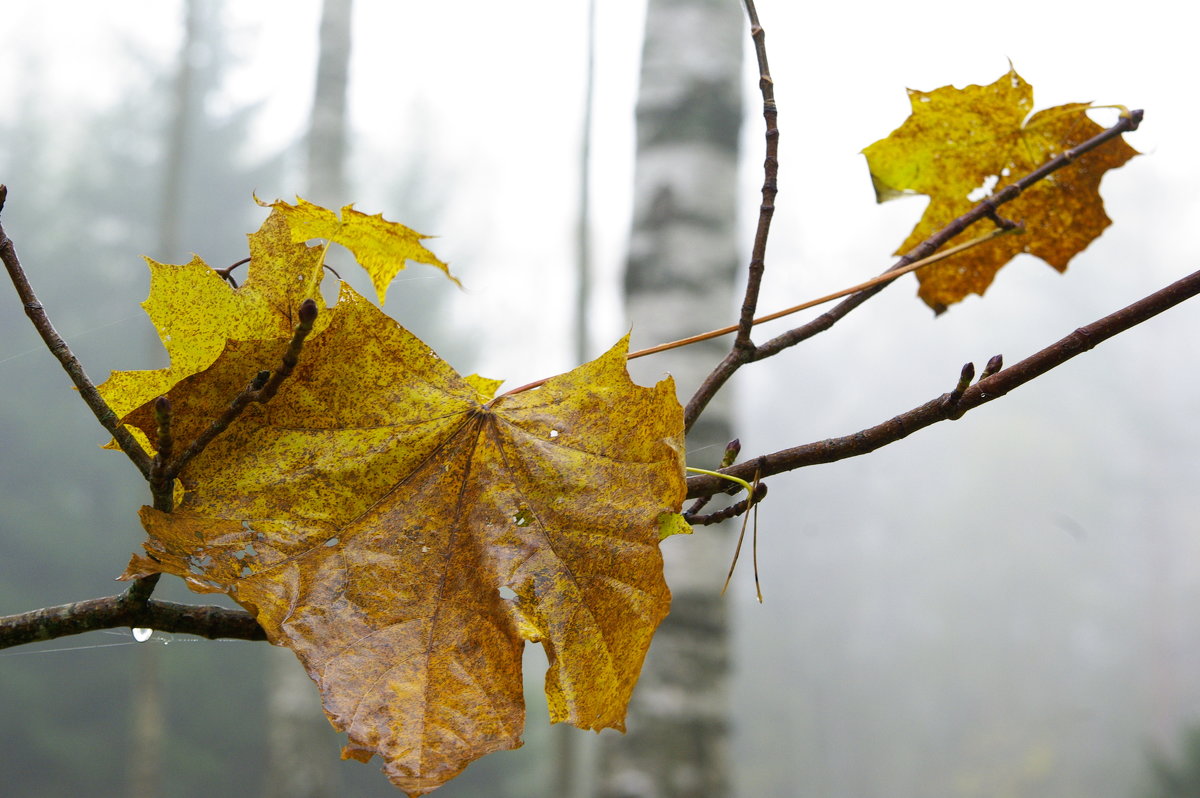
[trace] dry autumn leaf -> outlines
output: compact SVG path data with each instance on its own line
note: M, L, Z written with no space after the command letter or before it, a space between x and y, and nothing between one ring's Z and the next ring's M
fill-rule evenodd
M294 373L270 404L254 404L183 470L183 499L173 514L143 508L147 554L134 556L125 579L159 572L180 575L196 591L225 592L254 614L273 642L293 648L320 689L330 721L350 736L344 755L365 761L377 752L391 781L414 796L429 792L487 752L518 747L524 722L520 655L526 640L544 644L550 664L545 680L551 718L588 729L622 728L626 706L654 631L670 606L658 547L661 530L684 531L676 516L685 495L682 414L670 378L649 389L632 383L625 368L626 340L600 358L527 392L493 398L497 381L460 377L425 345L344 284L339 301L325 312L326 326L308 340ZM257 373L277 363L288 342L282 339L230 340L215 363L177 383L170 392L175 439L192 440ZM123 420L153 440L155 423L149 402Z
M908 90L913 112L899 129L864 150L879 202L907 194L925 194L932 198L923 217L896 253L904 253L974 206L979 200L1103 130L1086 116L1089 104L1077 103L1046 109L1029 116L1033 103L1032 88L1013 69L992 84L957 89L949 85L930 92ZM918 272L921 298L938 313L972 293L983 294L1000 268L1022 251L1037 256L1060 272L1110 224L1098 189L1106 170L1120 166L1138 153L1120 139L1081 156L1076 162L1048 177L1005 206L1005 216L1025 223L1026 234L1006 237Z
M430 238L397 223L384 220L382 214L368 215L355 210L352 205L342 207L340 218L332 211L298 197L295 206L279 200L272 204L260 203L285 215L292 230L294 242L302 242L312 239L323 239L342 245L351 251L360 265L370 274L380 305L384 304L387 288L398 272L404 269L408 260L429 264L443 271L448 278L459 284L458 279L451 274L448 266L422 245L421 241Z

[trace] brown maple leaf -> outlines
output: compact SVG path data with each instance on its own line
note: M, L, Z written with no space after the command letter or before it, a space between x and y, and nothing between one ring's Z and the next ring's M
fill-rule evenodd
M364 760L378 752L392 781L414 796L430 791L487 752L519 746L523 723L521 652L526 639L544 644L550 664L545 683L552 719L591 729L622 728L626 706L654 631L670 606L658 545L661 520L678 512L685 494L682 415L670 378L649 389L632 384L625 368L626 340L595 361L523 393L492 398L497 381L460 377L425 345L345 285L323 331L311 337L286 387L268 405L253 405L182 472L183 500L173 514L143 508L146 556L134 556L125 579L157 572L179 574L194 590L225 592L254 614L272 642L293 648L320 689L329 720L351 737L343 755ZM259 370L278 361L286 341L231 340L213 366L180 382L170 392L176 439L192 439ZM153 412L146 404L124 420L153 438Z

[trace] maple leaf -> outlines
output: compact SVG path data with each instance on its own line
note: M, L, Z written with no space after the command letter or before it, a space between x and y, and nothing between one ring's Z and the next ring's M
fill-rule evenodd
M119 418L165 392L179 381L204 370L217 360L229 340L290 339L297 309L305 299L313 298L320 308L325 306L319 291L323 268L322 248L293 243L291 230L283 213L272 212L258 231L248 237L251 258L247 278L236 290L198 257L183 265L165 264L146 258L151 272L150 295L142 305L153 323L170 358L170 366L159 370L113 372L98 390ZM325 322L318 315L318 331Z
M895 132L864 149L878 202L916 192L932 198L922 218L895 254L906 252L975 205L987 193L994 193L1061 153L1096 135L1103 129L1085 115L1090 104L1074 103L1046 109L1029 116L1033 103L1032 87L1013 70L988 86L970 85L961 90L948 85L930 92L908 90L913 113ZM1110 224L1098 189L1106 170L1121 166L1137 153L1122 139L1088 152L1072 164L1041 181L1005 206L1005 215L1025 223L1025 235L1005 237L919 271L920 297L938 313L972 293L983 294L1000 268L1021 252L1035 255L1060 272Z
M309 338L294 374L269 405L254 405L182 471L183 499L173 514L143 507L146 556L135 555L123 579L159 572L180 575L195 591L227 593L255 616L272 642L292 648L320 689L332 725L350 735L344 756L365 760L380 753L390 780L414 796L429 792L489 751L518 747L524 721L520 655L526 640L543 643L550 663L545 686L552 719L585 728L623 728L626 706L654 631L670 606L658 546L661 527L671 527L685 495L682 412L670 377L650 388L634 385L625 369L626 339L600 358L527 392L493 398L497 381L460 377L420 341L344 284L324 330ZM230 340L217 361L170 391L176 439L193 437L259 369L277 361L287 343L277 340ZM124 419L152 437L153 414L148 403Z
M318 238L341 244L351 251L358 262L371 276L380 305L384 304L387 287L399 272L405 268L407 259L435 266L444 272L448 278L461 286L458 279L450 272L448 266L422 245L421 241L430 238L400 224L384 220L382 214L368 215L355 210L352 205L343 206L340 218L332 211L297 197L297 205L291 205L280 200L268 205L259 201L260 205L272 208L285 215L292 230L294 241L301 242Z

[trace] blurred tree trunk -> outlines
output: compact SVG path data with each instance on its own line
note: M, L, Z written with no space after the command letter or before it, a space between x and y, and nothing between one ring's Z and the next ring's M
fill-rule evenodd
M738 262L736 241L738 140L742 116L741 77L744 29L740 4L726 0L648 0L639 93L633 224L625 280L626 305L637 349L728 322L733 317L732 286ZM728 678L730 666L728 611L720 593L731 550L729 536L708 528L693 537L666 542L667 578L673 594L672 611L656 635L630 709L627 734L601 737L597 794L603 798L720 797L730 795ZM644 383L672 372L685 400L726 350L728 341L715 341L635 362L635 378ZM728 397L718 396L688 437L689 464L714 468L732 434Z
M338 741L322 711L317 689L290 650L272 649L269 656L268 763L265 794L269 798L331 798L338 795L337 783ZM347 202L345 168L347 144L346 102L351 42L352 0L324 0L320 30L319 56L309 134L307 141L307 199L336 208Z
M183 9L183 29L176 72L172 87L172 107L165 136L163 181L161 190L157 256L171 261L179 247L185 169L189 153L189 133L194 127L198 104L193 53L202 35L198 0L186 0ZM133 692L133 724L130 769L130 798L156 798L162 794L163 776L163 743L166 733L164 714L161 660L162 650L156 646L144 645L137 648L136 680ZM158 340L152 335L148 341L151 348L157 348Z
M307 150L308 190L312 202L346 205L347 94L351 48L351 29L353 0L324 0L320 32L320 48Z
M136 681L133 692L133 734L130 767L130 798L158 798L162 793L162 744L165 734L162 679L160 661L161 650L158 646L142 645L137 650Z

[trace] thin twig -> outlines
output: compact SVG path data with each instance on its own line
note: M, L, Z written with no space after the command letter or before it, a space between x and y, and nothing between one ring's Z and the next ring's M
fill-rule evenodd
M997 194L982 201L969 211L951 222L902 257L884 275L900 276L905 266L932 253L976 221L996 216L999 207L1015 199L1038 182L1074 161L1081 155L1123 134L1137 129L1143 117L1143 111L1136 110L1120 118L1116 124L1076 147L1063 153L1001 190ZM891 282L883 282L872 289L850 297L824 314L799 327L784 333L758 346L754 360L762 360L828 329Z
M768 486L760 482L756 488L752 502L748 497L715 512L703 515L695 514L689 510L682 515L684 519L690 526L699 526L716 524L744 514L751 507L758 504L766 495ZM713 494L707 494L696 501L710 499Z
M759 86L763 101L763 114L765 125L765 155L763 167L764 177L761 192L762 196L754 241L752 245L747 281L733 349L753 351L754 347L750 337L765 267L765 254L778 188L778 152L779 132L777 124L777 109L768 62L765 41L765 32L760 23L753 0L744 0L759 70Z
M239 266L250 262L251 258L247 257L237 261L224 269L213 269L216 273L231 285L235 289L239 288L236 280L232 275L232 271Z
M173 480L168 475L169 462L173 456L174 442L171 427L171 404L167 396L160 396L154 402L154 414L156 422L156 453L153 457L149 481L155 509L170 513L173 509Z
M312 330L318 311L315 301L307 298L300 306L292 340L282 358L281 366L273 372L262 370L230 403L220 416L212 421L165 470L164 478L171 481L178 477L188 463L202 452L210 443L230 426L252 402L264 403L273 398L281 384L292 372L297 364L305 340Z
M1200 293L1200 270L1074 332L1012 366L998 370L965 389L955 403L949 401L952 394L945 394L876 426L845 436L811 443L775 452L720 470L723 474L747 480L758 474L764 477L813 465L833 462L869 453L899 440L918 430L941 421L952 420L981 405L996 399L1105 341L1195 296ZM698 474L688 478L688 498L718 494L726 488L727 482L719 477ZM988 365L999 368L1000 364L995 358Z
M0 255L27 315L49 350L58 360L78 390L81 397L105 430L111 434L125 454L144 477L149 478L151 464L150 457L129 431L120 424L120 420L100 394L86 373L83 366L53 326L43 306L35 294L20 263L13 243L0 224ZM0 184L0 208L7 197L7 188Z
M895 270L877 276L866 281L818 298L807 301L754 319L753 326L774 320L851 295L890 281L901 275L916 271L1004 235L1025 230L1021 224L1010 227L998 228ZM725 327L629 353L626 359L634 359L722 336L740 330L739 324Z
M1024 231L1023 225L1014 224L998 228L959 244L847 288L753 319L753 326L774 320L860 292L891 281L904 274L917 271L992 240L1000 236ZM625 357L630 360L667 351L736 332L740 329L739 324L724 327L628 353ZM508 391L503 395L514 395L543 385L551 378L543 378Z

